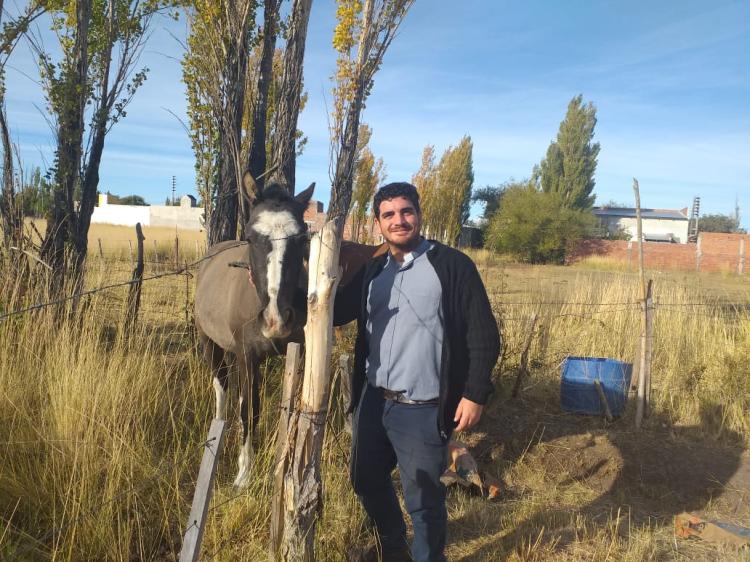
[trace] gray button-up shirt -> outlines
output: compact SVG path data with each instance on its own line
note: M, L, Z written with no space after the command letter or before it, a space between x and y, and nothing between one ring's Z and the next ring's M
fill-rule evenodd
M367 377L371 385L401 392L408 398L414 400L431 400L438 397L443 337L443 317L441 303L442 291L440 281L426 254L432 245L426 240L422 240L418 247L404 257L404 264L399 264L389 253L384 268L378 276L373 279L368 289L368 320L366 328L369 340L369 352L367 360Z

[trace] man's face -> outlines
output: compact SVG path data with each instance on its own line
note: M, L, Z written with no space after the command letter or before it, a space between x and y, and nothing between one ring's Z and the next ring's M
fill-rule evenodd
M421 217L414 205L407 197L399 196L392 199L381 201L380 206L380 215L377 221L382 235L387 243L394 246L409 249L415 246L419 240L421 225Z

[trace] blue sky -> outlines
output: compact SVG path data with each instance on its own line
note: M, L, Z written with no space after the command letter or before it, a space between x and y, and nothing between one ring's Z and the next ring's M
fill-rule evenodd
M375 85L362 118L373 128L372 151L385 160L389 181L409 179L419 166L424 145L433 144L439 154L467 133L474 141L475 187L527 177L555 136L569 100L580 93L599 110L595 138L601 145L595 191L598 201L632 202L632 177L639 178L643 206L667 208L689 207L694 196L702 197L702 212L732 212L738 196L744 228L750 228L750 5L739 1L622 1L510 2L494 0L416 0L375 79ZM138 194L157 204L170 194L172 175L177 177L178 193L194 192L193 158L184 128L170 113L185 115L184 87L180 79L181 46L171 35L185 36L185 23L159 19L142 61L152 72L128 110L128 118L116 125L107 140L101 172L100 188L121 195ZM314 0L306 54L305 86L310 98L298 125L310 139L304 154L298 160L298 188L317 181L316 198L327 202L330 187L327 118L335 56L330 43L336 4L331 0ZM39 111L44 105L32 57L23 44L12 58L7 73L8 116L14 139L20 144L26 166L52 162L53 136Z

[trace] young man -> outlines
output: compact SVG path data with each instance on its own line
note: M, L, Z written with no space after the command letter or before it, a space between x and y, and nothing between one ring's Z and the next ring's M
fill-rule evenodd
M465 430L479 422L485 402L492 390L491 374L500 350L499 332L484 287L473 262L463 253L420 236L421 214L417 189L409 183L391 183L379 189L374 196L374 214L390 252L372 260L336 298L335 324L358 319L350 411L354 411L351 477L354 489L378 532L383 561L444 562L447 517L444 488L439 479L446 467L446 446L451 432ZM404 519L391 481L391 472L398 464L406 507L413 524L414 536L410 558ZM370 552L371 560L378 560L378 551Z

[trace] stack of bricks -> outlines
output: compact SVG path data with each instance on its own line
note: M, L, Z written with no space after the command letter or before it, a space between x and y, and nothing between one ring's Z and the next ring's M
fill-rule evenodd
M744 234L700 233L697 244L676 244L652 242L644 242L644 264L647 269L666 269L689 270L707 272L731 272L743 275L750 266L746 257L750 250L750 235ZM630 267L638 268L638 243L633 241L613 241L592 239L583 241L568 257L568 263L575 263L589 256L598 256L607 257L619 262L627 263Z

